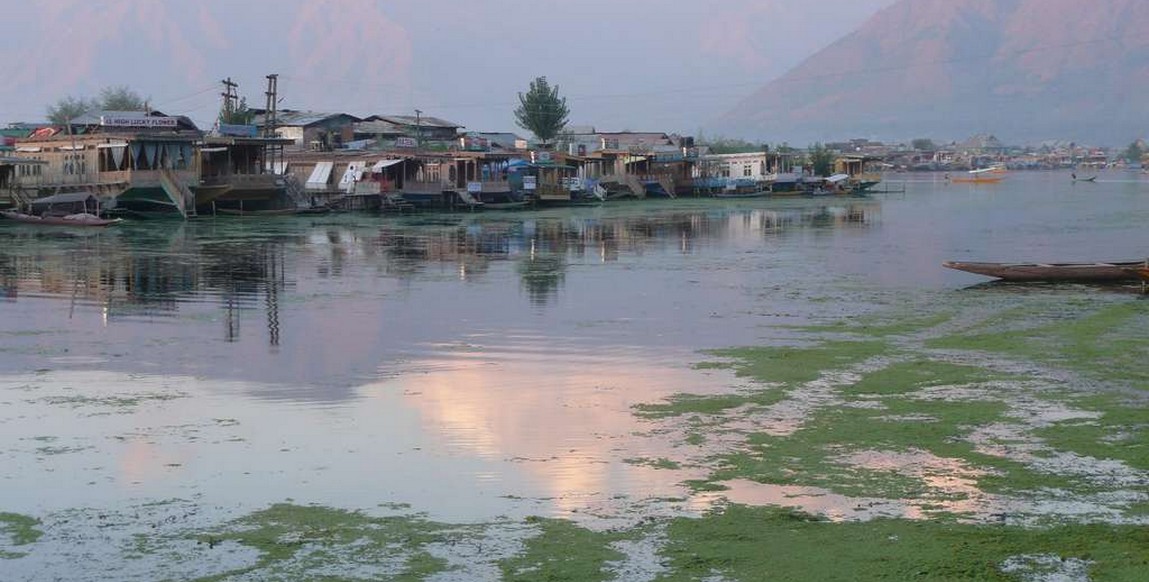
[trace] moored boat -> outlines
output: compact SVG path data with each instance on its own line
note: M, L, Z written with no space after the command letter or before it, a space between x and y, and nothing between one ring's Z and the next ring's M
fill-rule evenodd
M119 223L123 219L105 219L89 213L79 213L60 216L41 216L12 211L0 211L0 215L8 219L23 223L30 224L61 226L96 227L104 227Z
M956 183L981 184L991 184L1001 182L1004 178L1004 169L997 166L993 167L977 169L969 171L965 176L952 177L951 182Z
M942 265L948 268L1014 282L1113 282L1138 280L1138 269L1145 269L1145 261L1132 261L1130 262L1067 263L999 263L977 262L946 262Z

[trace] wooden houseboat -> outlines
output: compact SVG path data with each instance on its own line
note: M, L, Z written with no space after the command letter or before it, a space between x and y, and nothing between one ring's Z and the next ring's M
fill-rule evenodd
M289 138L274 138L256 137L256 126L220 126L215 135L205 136L200 149L200 181L195 189L197 210L202 214L221 209L246 210L283 210L311 207L310 200L305 194L301 182L288 173L284 147L294 141Z
M13 156L37 163L34 174L21 177L21 186L34 198L68 192L91 192L98 197L103 210L161 211L187 217L195 212L195 195L192 189L200 183L197 145L202 135L186 117L169 117L158 113L104 111L85 115L71 122L71 131L50 135L45 131L17 141Z

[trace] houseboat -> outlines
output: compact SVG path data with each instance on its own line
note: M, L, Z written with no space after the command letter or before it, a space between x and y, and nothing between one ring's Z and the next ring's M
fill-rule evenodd
M185 217L195 213L195 195L191 189L199 184L197 145L203 135L187 117L170 117L158 112L127 112L104 111L86 114L72 121L68 130L50 132L38 131L30 137L18 140L12 156L37 164L32 175L21 176L20 183L32 199L67 192L90 192L96 196L105 211L159 211Z

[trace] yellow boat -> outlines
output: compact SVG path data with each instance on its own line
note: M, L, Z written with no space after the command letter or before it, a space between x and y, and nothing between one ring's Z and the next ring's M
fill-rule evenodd
M989 184L1001 182L1005 177L1005 168L998 166L979 169L969 171L967 176L952 178L950 182L957 183L980 184Z

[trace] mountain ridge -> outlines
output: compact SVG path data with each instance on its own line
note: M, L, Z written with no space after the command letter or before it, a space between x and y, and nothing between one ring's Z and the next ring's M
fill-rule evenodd
M1149 94L1149 18L1149 3L1138 0L1099 0L1088 5L1071 0L903 0L878 12L858 29L837 40L779 78L765 85L719 119L718 127L755 138L790 137L798 142L854 137L909 139L916 137L961 138L986 131L1011 140L1035 140L1067 137L1116 145L1144 135L1149 114L1144 96Z

